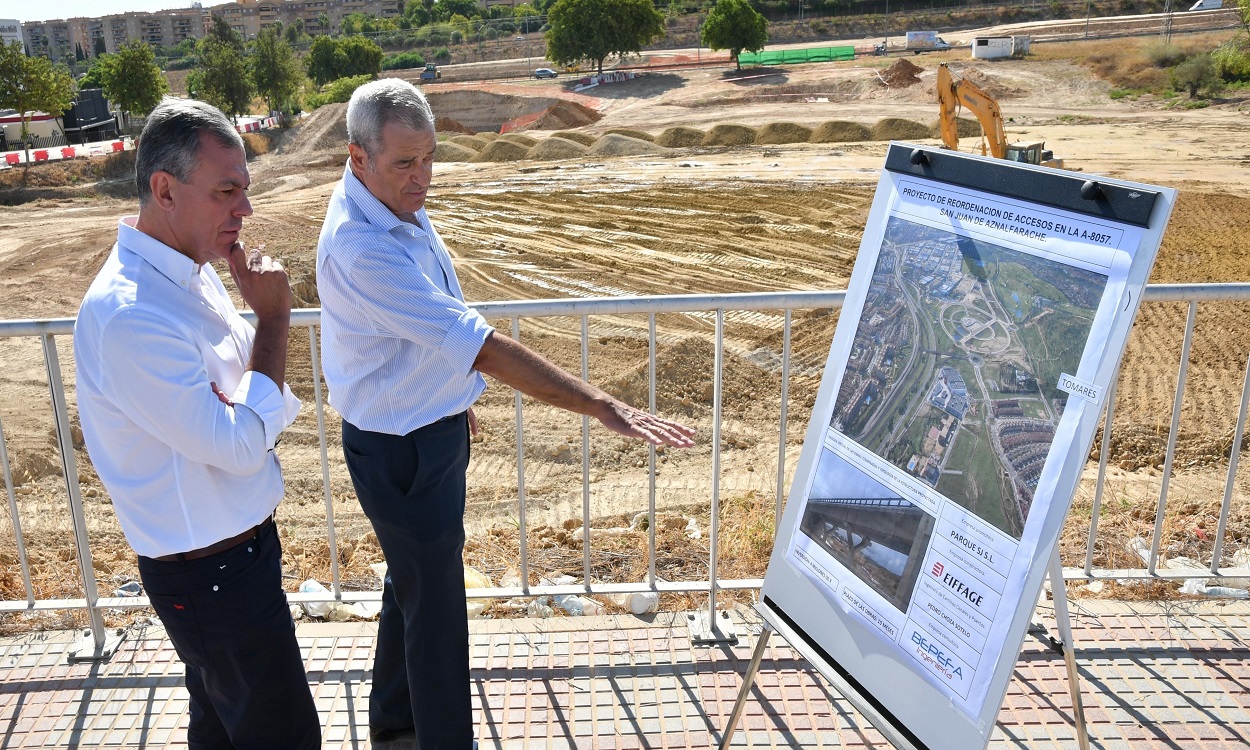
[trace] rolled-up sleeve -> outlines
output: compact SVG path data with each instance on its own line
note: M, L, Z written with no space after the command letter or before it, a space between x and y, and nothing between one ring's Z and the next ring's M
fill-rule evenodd
M266 442L270 450L274 447L281 432L293 423L297 416L300 408L300 402L285 384L281 391L269 377L257 371L248 370L244 374L238 386L230 397L236 407L243 406L255 413L262 421L264 425Z
M375 234L371 246L355 255L348 274L356 302L380 335L402 338L437 352L448 364L454 374L463 375L469 373L486 339L494 330L478 313L434 284L419 266L396 244L386 241L378 242Z
M224 403L215 394L201 354L190 333L170 324L170 320L156 311L135 307L117 313L102 329L100 343L100 388L116 407L123 410L135 424L188 459L240 475L256 472L267 458L288 415L289 403L268 377L250 371L233 394L240 409Z

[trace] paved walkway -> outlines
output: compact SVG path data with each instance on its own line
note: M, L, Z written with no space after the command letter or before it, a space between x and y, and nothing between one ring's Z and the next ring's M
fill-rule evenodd
M471 667L480 746L510 750L699 748L716 746L732 707L759 628L749 611L737 647L693 648L682 616L659 616L651 621L628 617L473 622ZM1095 602L1075 605L1074 620L1084 699L1094 747L1109 749L1242 748L1250 747L1250 602L1206 602L1171 606ZM106 664L66 664L66 653L75 634L60 632L0 639L0 748L184 748L187 700L180 665L161 629L132 630L114 658ZM776 636L762 662L755 693L734 741L735 747L885 748L887 743ZM375 624L303 624L299 629L311 685L325 723L325 748L368 748L367 703ZM1031 638L1021 655L990 747L995 748L1076 748L1063 658ZM1054 631L1049 611L1041 610L1037 619Z

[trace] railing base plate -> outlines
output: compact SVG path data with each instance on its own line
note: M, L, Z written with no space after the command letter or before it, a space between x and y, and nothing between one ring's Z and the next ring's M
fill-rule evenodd
M74 663L93 661L108 661L114 654L125 637L126 631L121 629L107 634L103 645L97 647L90 629L84 629L73 649L69 651L67 662Z
M728 611L722 610L717 611L714 620L709 621L709 612L705 610L687 614L690 635L692 644L698 646L708 646L724 644L736 645L738 641L735 625L729 615Z

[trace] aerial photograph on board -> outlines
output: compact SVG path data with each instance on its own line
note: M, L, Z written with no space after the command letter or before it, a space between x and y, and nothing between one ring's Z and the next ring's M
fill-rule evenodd
M823 449L800 525L802 532L898 610L907 611L935 524L933 517L864 473L833 452Z
M892 217L889 221L832 417L833 427L1012 537L1019 539L1068 394L1055 388L1061 373L1076 373L1107 278L1100 274Z

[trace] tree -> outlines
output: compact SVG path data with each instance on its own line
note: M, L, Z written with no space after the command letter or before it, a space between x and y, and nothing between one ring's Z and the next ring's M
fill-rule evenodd
M301 43L307 36L304 22L302 18L296 18L290 25L285 28L284 35L287 42L292 45Z
M651 0L558 0L550 8L548 18L550 28L546 35L548 58L557 64L570 65L584 59L595 62L598 73L602 73L604 59L613 54L620 56L632 52L639 52L643 46L664 35L663 17L655 8Z
M80 43L75 41L75 62L83 62L86 58Z
M1204 53L1189 58L1177 65L1172 71L1173 85L1186 90L1191 99L1196 98L1201 90L1213 91L1217 89L1223 84L1217 68L1210 54Z
M331 32L331 23L328 15L324 13L320 13L317 18L318 26L318 34L326 35Z
M701 31L701 41L712 50L728 49L739 70L741 70L739 55L744 50L754 52L761 50L768 41L767 20L759 13L751 7L747 0L717 0L716 4L709 13Z
M93 55L97 57L107 53L105 38L102 36L96 36L93 42Z
M99 68L99 81L107 99L127 114L145 115L154 109L168 89L166 79L155 62L154 52L150 46L139 40L135 40L119 48L116 53L99 57L88 73Z
M75 93L74 80L68 69L42 57L26 57L21 41L14 41L6 45L0 45L0 108L11 108L16 110L21 120L21 138L26 144L26 163L29 164L28 123L30 112L41 111L58 117L71 107Z
M537 29L540 25L538 18L540 14L529 4L523 4L515 7L513 11L514 16L521 22L521 33L529 33L532 29Z
M439 22L447 22L454 14L469 17L478 15L478 8L476 0L440 0L434 6L431 12L432 20Z
M287 109L292 98L299 88L304 78L304 74L289 43L282 38L276 30L263 30L252 44L252 52L248 62L257 93L265 99L270 111Z
M345 56L336 40L328 36L319 36L312 42L306 61L308 75L319 87L340 77L339 73L346 65Z
M381 70L381 61L384 55L383 51L377 43L367 38L358 36L340 39L338 43L344 54L345 66L336 78L364 75L370 75L376 78Z
M1239 15L1239 19L1249 36L1250 34L1250 0L1237 0L1237 10Z
M252 81L242 54L231 43L223 42L212 34L201 39L198 48L199 67L188 76L187 85L192 96L214 106L233 118L248 111L254 91Z
M234 48L238 53L242 54L244 50L244 41L242 35L232 29L224 17L217 15L213 15L208 35L203 39L211 39Z

